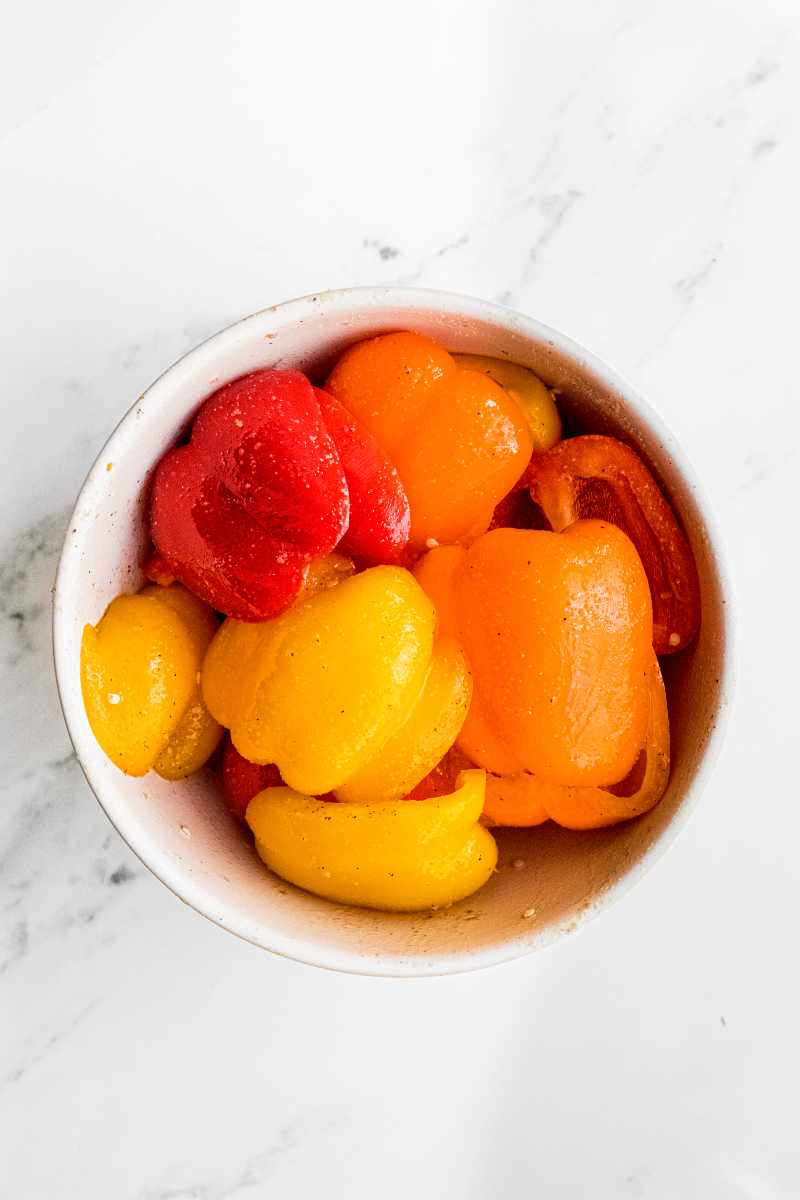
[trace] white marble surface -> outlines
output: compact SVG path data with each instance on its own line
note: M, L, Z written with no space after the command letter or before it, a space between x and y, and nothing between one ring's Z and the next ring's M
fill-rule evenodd
M639 0L409 0L399 9L349 0L287 4L30 0L6 12L0 56L0 275L2 279L2 803L0 807L0 1192L11 1199L200 1200L270 1196L407 1197L771 1200L798 1196L798 784L797 327L800 11L795 0L685 0L646 5ZM574 335L626 372L669 421L704 476L727 537L742 624L742 673L732 735L714 781L685 834L644 883L602 920L542 956L476 976L404 983L341 977L279 961L234 940L182 907L121 844L81 779L59 716L50 667L48 596L66 517L84 473L109 430L142 389L183 350L239 316L292 295L352 283L404 281L504 299Z

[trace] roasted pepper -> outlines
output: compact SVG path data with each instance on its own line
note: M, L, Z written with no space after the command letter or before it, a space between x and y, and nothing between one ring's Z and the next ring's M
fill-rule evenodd
M349 524L340 549L369 565L397 563L401 561L409 537L410 523L409 503L397 471L375 437L333 396L320 389L314 389L327 427L336 446L347 483L350 501Z
M151 498L151 536L165 566L178 579L217 610L246 620L259 621L283 611L300 592L311 557L331 552L346 531L349 517L349 493L336 447L324 423L313 387L300 372L263 370L227 384L204 402L194 421L189 443L170 450L156 467Z
M694 638L700 623L700 593L696 565L690 546L670 506L644 462L629 446L611 437L589 435L567 439L544 454L533 456L526 478L532 498L540 506L552 529L560 532L581 518L598 518L616 524L627 533L637 549L649 581L653 611L653 645L660 656L681 650Z
M275 763L288 786L313 796L339 790L363 801L393 798L419 781L454 741L469 702L470 681L460 649L445 641L434 648L435 609L412 575L402 568L380 565L298 601L286 614L272 621L252 625L230 620L222 626L206 657L202 677L203 695L212 714L230 729L235 748L252 763Z
M659 802L667 786L670 769L670 736L666 695L657 658L652 653L648 678L648 720L643 744L632 769L624 780L607 787L566 787L547 781L536 775L527 775L510 786L507 781L498 781L492 794L487 787L487 801L484 812L491 823L502 825L532 825L549 816L559 824L572 829L590 829L611 825L646 813Z
M528 423L518 402L483 372L460 368L445 349L418 333L403 332L384 335L358 343L345 352L329 377L326 388L376 437L396 467L411 506L411 540L421 546L428 541L451 542L477 535L488 527L495 506L521 476L529 460L533 443Z
M229 737L227 736L222 755L222 781L223 793L228 809L243 822L248 804L259 792L269 787L280 786L283 782L277 767L273 764L263 765L251 763L239 754Z
M612 825L644 814L652 809L662 797L669 780L670 766L670 740L667 698L657 658L652 652L648 680L648 719L644 741L633 767L625 779L606 788L562 786L525 771L509 775L487 774L485 800L482 819L489 826L532 827L552 819L562 826L573 829L589 829ZM426 798L448 792L458 774L472 765L462 750L455 745L415 789L411 798Z
M199 685L200 669L206 651L219 625L211 609L178 584L167 587L148 586L137 595L117 597L108 607L97 625L84 628L81 652L81 678L84 702L92 730L105 753L126 773L139 776L153 768L166 779L183 778L201 767L215 750L223 731L203 703Z
M454 742L463 724L470 704L472 683L463 652L452 638L437 638L425 681L419 696L401 727L384 745L375 757L337 789L337 796L345 801L366 802L404 798L440 759Z
M342 903L396 911L416 911L451 903L470 895L488 881L496 865L497 847L490 833L478 824L484 801L484 772L471 769L459 777L454 793L421 801L404 800L370 804L330 803L285 787L267 788L249 803L245 817L255 836L257 851L264 862L282 878L320 896Z
M433 549L419 560L414 569L414 574L436 607L440 632L460 641L461 635L459 612L459 574L467 558L467 550L460 546L448 546ZM480 688L473 677L472 697L468 712L458 737L458 745L470 762L479 764L489 771L510 775L523 770L522 764L502 738L492 728L487 717Z
M434 598L445 630L459 637L473 675L473 701L458 743L471 760L501 776L527 771L563 785L603 786L619 781L630 771L643 742L648 715L648 679L653 621L648 584L633 544L617 527L598 521L580 521L563 533L498 529L477 539L468 551L450 548L434 550L417 565L416 576Z
M470 354L454 354L454 360L459 366L469 370L483 372L497 383L518 403L526 418L530 431L534 452L544 452L557 443L561 436L561 422L553 394L532 370L513 362L486 356Z

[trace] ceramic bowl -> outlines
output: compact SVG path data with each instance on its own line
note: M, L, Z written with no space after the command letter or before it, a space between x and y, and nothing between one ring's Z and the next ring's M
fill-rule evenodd
M373 975L408 976L442 974L484 967L539 949L581 925L621 896L660 856L686 820L710 774L730 700L732 682L729 592L713 522L692 467L661 420L623 379L572 340L530 318L484 301L441 292L402 288L346 289L290 301L250 316L210 338L171 367L136 402L105 444L81 491L69 525L58 573L54 605L54 642L57 679L66 722L85 776L114 826L152 872L180 898L226 930L275 953L320 966ZM562 410L577 429L615 434L632 444L651 466L680 517L696 556L702 588L702 629L695 644L666 663L674 758L669 790L655 810L636 820L605 830L577 833L548 824L532 830L500 831L499 870L479 893L448 909L428 914L400 915L339 906L300 891L268 872L259 862L243 829L226 813L215 779L208 770L176 784L151 774L141 779L124 776L104 755L91 733L81 698L79 656L82 628L97 621L115 594L134 591L142 584L140 565L146 543L145 499L151 467L184 431L201 402L219 386L258 367L295 367L319 378L347 345L372 334L410 328L439 340L451 350L503 357L529 366L558 392Z

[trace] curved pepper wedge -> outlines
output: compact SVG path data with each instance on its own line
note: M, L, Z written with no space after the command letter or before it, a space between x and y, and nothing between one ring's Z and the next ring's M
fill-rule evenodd
M614 523L625 531L637 548L650 584L653 610L653 644L657 654L663 655L679 651L694 638L700 623L700 590L695 560L687 540L671 508L645 464L631 448L614 438L597 435L587 435L568 439L543 454L533 456L526 476L532 498L539 505L553 530L562 531L581 518L597 518Z
M177 584L169 587L147 586L139 595L121 596L112 601L96 626L85 626L81 650L81 681L85 707L94 735L109 758L126 773L140 777L152 768L167 779L180 779L202 767L219 743L223 730L207 711L201 696L198 681L204 654L218 627L213 613L199 600Z
M267 866L284 879L315 894L337 902L392 911L418 911L461 900L485 884L495 869L498 848L490 833L478 823L484 800L484 772L472 770L460 775L454 793L421 801L405 800L372 804L329 803L287 788L267 788L249 803L245 817L255 836L257 852Z
M434 342L418 333L398 332L356 343L339 359L325 386L378 440L397 468L411 507L411 541L421 546L431 539L445 543L473 537L487 528L496 504L520 478L530 458L532 441L528 423L518 403L485 373L460 368L449 353Z
M350 497L338 453L324 422L312 385L297 371L262 370L225 385L205 401L195 419L189 443L170 450L156 467L151 496L151 532L162 566L215 609L243 620L260 621L283 611L300 592L311 557L330 553L347 531Z

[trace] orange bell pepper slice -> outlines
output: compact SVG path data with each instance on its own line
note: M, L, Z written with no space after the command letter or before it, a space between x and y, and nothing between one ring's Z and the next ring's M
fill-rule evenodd
M617 525L626 532L638 550L648 578L653 602L653 646L659 656L679 651L691 641L699 628L701 611L698 575L692 551L670 505L647 467L632 449L612 436L586 435L565 440L543 454L534 454L528 469L528 483L533 500L539 505L553 530L559 532L581 519L598 518Z
M436 606L440 630L459 636L473 674L473 702L457 740L470 760L496 775L509 776L528 770L566 786L604 786L623 777L631 769L640 748L647 720L646 676L652 641L651 599L647 579L634 545L614 524L594 520L577 522L564 532L499 529L478 538L467 551L460 547L437 547L415 565L415 575Z
M506 778L488 776L484 816L491 825L524 826L538 825L548 816L567 829L583 830L604 827L637 817L651 810L661 798L668 783L670 768L670 744L667 699L657 659L653 654L649 678L649 718L643 747L629 775L619 783L605 788L560 786L533 774L518 775Z
M411 518L410 539L415 546L470 540L487 529L496 505L520 479L528 463L534 443L526 413L515 397L483 370L462 369L445 349L427 337L411 332L395 332L359 342L346 350L335 366L325 387L377 440L397 470L409 502Z
M435 548L420 559L413 570L416 578L435 605L438 631L442 636L460 637L457 576L468 556L465 547L454 545ZM522 770L522 765L492 727L473 679L472 698L468 712L458 737L458 743L470 764L479 763L491 771L509 774Z
M549 814L543 803L542 789L542 782L538 777L526 772L521 772L513 775L487 775L486 793L483 816L487 824L500 826L529 827L540 825L549 819Z

